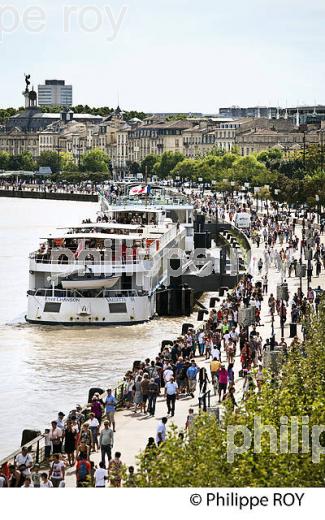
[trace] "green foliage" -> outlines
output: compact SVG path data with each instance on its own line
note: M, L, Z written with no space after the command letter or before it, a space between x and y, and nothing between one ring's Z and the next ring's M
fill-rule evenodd
M142 487L324 487L325 475L325 457L321 454L319 463L313 462L311 447L313 426L325 425L325 308L324 303L320 307L319 316L310 315L306 324L308 333L307 340L301 345L294 346L290 349L287 361L283 362L276 386L271 378L265 381L260 394L251 391L235 412L232 411L229 401L226 401L226 412L223 422L219 427L214 415L203 413L197 416L192 427L182 440L178 437L178 429L172 429L167 440L158 449L151 452L147 450L139 454L135 485ZM269 425L275 428L277 435L277 449L275 453L270 449L270 439L267 433L262 434L260 453L253 444L243 454L235 454L234 463L227 462L227 428L234 426L247 426L253 435L256 417L260 417L262 425ZM282 417L288 417L288 450L279 450L280 428L283 423ZM308 426L310 447L307 453L303 453L301 429L303 416L309 418ZM291 432L291 417L296 417L299 433L297 444ZM291 442L293 447L298 447L295 454L291 448ZM324 433L320 441L324 447ZM236 442L241 445L240 435Z
M130 175L136 176L141 170L141 165L140 167L139 163L134 161L135 162L128 162L127 166L128 166L129 171Z
M40 155L37 162L38 162L38 167L50 167L52 171L52 173L56 173L59 172L60 168L60 157L58 153L54 151L42 151Z
M88 151L81 156L80 165L80 170L86 172L108 172L108 168L110 160L108 155L100 149L93 149Z
M158 159L157 155L152 154L148 154L145 158L141 163L140 170L144 175L147 171L148 176L152 176L154 173L154 166L158 160Z
M180 162L184 160L184 156L178 152L172 153L174 152L164 152L159 158L159 159L155 164L153 168L154 174L161 178L165 178L169 176L176 165Z
M37 165L36 164L31 153L27 151L26 151L21 154L16 156L9 156L8 169L14 171L33 171L35 170Z
M8 170L9 167L10 155L8 152L2 151L4 152L0 152L0 170Z

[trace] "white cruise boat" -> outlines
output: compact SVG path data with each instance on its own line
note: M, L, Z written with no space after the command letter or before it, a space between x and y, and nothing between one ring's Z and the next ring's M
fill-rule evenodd
M34 324L61 325L111 325L140 323L152 318L156 311L156 289L167 281L169 263L170 249L177 248L190 253L193 249L193 207L180 196L167 199L162 196L138 197L110 200L101 195L101 211L96 221L58 229L53 234L43 237L41 247L30 255L27 322Z

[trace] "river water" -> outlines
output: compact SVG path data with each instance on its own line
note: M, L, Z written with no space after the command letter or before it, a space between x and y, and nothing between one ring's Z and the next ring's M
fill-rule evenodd
M26 292L28 288L28 254L39 246L39 237L45 236L57 226L67 226L79 223L84 218L95 216L98 206L94 203L5 198L0 198L0 237L1 241L0 264L0 415L0 459L20 446L22 429L44 430L61 409L66 413L78 403L83 404L87 401L89 388L97 386L105 389L118 382L135 359L143 359L155 354L159 349L162 339L172 339L180 333L183 318L161 319L144 324L122 327L85 328L40 326L25 324L24 317L26 306Z

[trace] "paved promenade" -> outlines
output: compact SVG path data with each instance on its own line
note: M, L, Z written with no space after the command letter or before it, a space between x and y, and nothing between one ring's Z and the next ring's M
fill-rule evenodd
M135 465L137 453L145 448L148 437L156 437L156 429L161 418L167 415L166 403L164 397L159 397L157 401L156 416L152 417L128 410L123 410L116 413L116 430L112 452L121 451L121 461L127 465ZM258 329L264 344L266 339L271 337L272 323L268 305L268 297L272 292L276 297L276 285L281 282L281 275L274 266L270 266L268 274L269 285L268 292L262 303L261 314L261 325ZM184 430L188 409L192 406L198 414L198 389L194 398L188 397L177 400L176 405L175 417L168 419L167 428L173 423ZM243 380L237 376L241 367L239 359L239 353L237 353L234 369L235 373L236 389L235 397L237 402L240 401L242 394ZM69 468L66 472L66 487L76 487L75 468ZM290 298L299 287L299 278L286 278L288 283ZM263 256L264 245L262 241L259 250L253 245L252 254L253 263L257 264L259 258ZM315 288L319 285L325 289L325 278L324 271L319 278L313 277L311 286ZM276 341L281 340L280 318L275 314L274 326ZM290 344L289 334L290 312L288 312L287 321L285 328L285 340ZM198 365L206 367L210 379L209 362L202 358L196 358ZM197 312L186 321L193 323L196 328L201 324L197 320ZM98 465L100 458L100 451L91 455L91 459ZM218 406L217 399L210 384L212 399L211 406ZM219 295L210 293L203 299L206 305L211 297ZM166 339L175 340L180 334L181 330L175 330L174 336ZM307 279L303 277L303 290L306 294ZM261 277L255 275L254 271L254 282L258 281ZM301 336L301 326L298 324L298 335ZM300 227L296 231L300 237ZM159 326L159 321L156 325L153 322L152 326ZM157 345L157 353L161 346ZM226 359L223 352L222 359ZM324 238L323 234L322 243Z

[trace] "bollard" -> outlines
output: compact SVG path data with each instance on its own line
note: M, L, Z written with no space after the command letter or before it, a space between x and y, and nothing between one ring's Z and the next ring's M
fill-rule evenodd
M99 393L101 396L104 392L105 391L101 388L99 388L95 387L97 388L92 388L89 390L88 397L88 403L91 403L93 397L95 393Z
M173 345L173 341L169 340L163 340L161 344L161 352L166 346L170 345L171 346Z
M204 314L208 314L208 311L204 310L200 310L199 312L198 310L198 314L197 321L203 321L204 317Z
M185 323L182 325L182 329L181 334L182 336L186 334L187 334L188 330L189 329L194 328L194 325L189 323Z
M23 430L22 434L21 445L22 446L23 446L39 436L41 433L40 431L30 430Z
M290 323L290 338L294 338L297 334L297 323Z
M220 299L217 297L212 297L214 298L210 298L209 307L210 308L215 308L216 304L216 302L220 302Z

